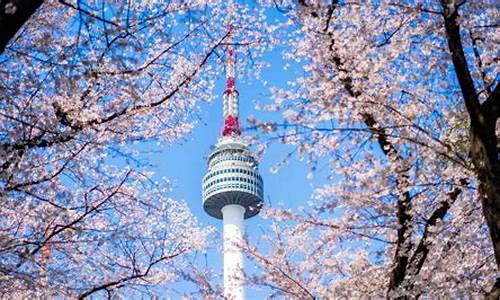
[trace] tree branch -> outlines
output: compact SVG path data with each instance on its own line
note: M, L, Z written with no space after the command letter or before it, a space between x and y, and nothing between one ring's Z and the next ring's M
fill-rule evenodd
M448 43L452 58L453 63L457 77L472 124L474 127L478 127L480 120L480 104L469 69L462 45L460 34L460 28L457 20L459 16L458 11L458 7L446 0L442 0L444 22Z
M120 26L120 25L114 22L103 18L93 13L78 6L73 5L73 4L63 0L59 0L59 3L63 5L78 11L90 17L100 21L104 23L112 25L116 27L124 29Z
M126 283L134 280L143 278L147 276L153 267L163 261L174 258L184 253L186 251L182 250L172 255L163 256L149 263L148 267L144 271L140 271L137 266L134 265L134 270L131 275L123 277L119 279L108 282L99 286L93 287L78 296L78 300L82 300L90 296L95 293L102 291L107 291L108 295L111 293L111 290L122 287Z
M439 207L436 209L426 221L424 231L416 249L411 258L409 263L410 267L410 272L414 275L418 275L425 261L430 250L428 244L428 240L430 232L430 228L436 225L437 221L442 220L446 215L449 209L453 204L462 192L462 187L457 187L447 194L448 198L440 203ZM460 179L460 185L464 186L468 184L466 179Z

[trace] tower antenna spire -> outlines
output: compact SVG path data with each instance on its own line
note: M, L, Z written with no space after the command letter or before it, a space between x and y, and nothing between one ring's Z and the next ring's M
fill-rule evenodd
M222 134L224 136L242 135L239 122L239 94L235 86L235 77L236 55L233 47L234 43L233 39L234 35L233 17L234 13L234 6L231 0L228 7L227 40L227 45L226 68L226 88L223 97L223 110L224 126Z

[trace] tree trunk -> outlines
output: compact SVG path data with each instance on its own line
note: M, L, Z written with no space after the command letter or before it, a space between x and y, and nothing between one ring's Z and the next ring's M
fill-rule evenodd
M481 201L483 212L489 229L498 270L500 270L500 162L498 144L498 139L496 135L496 124L500 114L500 88L498 83L493 91L483 103L480 102L463 49L458 20L458 10L459 6L446 0L442 0L444 22L448 44L456 74L470 119L470 153L479 184L479 197ZM500 294L499 278L498 277L489 296Z
M481 142L481 138L477 132L471 132L472 138L471 153L479 181L479 190L483 213L486 219L490 234L493 244L495 257L497 264L497 266L500 270L500 165L498 159L492 165L490 162L485 156L485 145Z

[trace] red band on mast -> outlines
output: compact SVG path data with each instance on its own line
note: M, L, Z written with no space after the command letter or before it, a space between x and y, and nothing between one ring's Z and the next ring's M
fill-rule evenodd
M227 136L238 135L238 137L241 133L239 122L238 118L234 117L231 115L230 115L226 117L223 132L223 136Z

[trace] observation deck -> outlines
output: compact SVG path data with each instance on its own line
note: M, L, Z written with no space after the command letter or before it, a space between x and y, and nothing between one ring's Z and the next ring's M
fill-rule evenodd
M204 209L209 215L222 220L222 214L221 210L225 205L236 204L243 206L245 209L244 218L246 219L258 214L262 206L263 194L263 182L258 170L258 163L248 147L239 136L230 136L222 137L219 141L214 152L209 156L208 165L209 165L207 174L203 177L203 203Z

